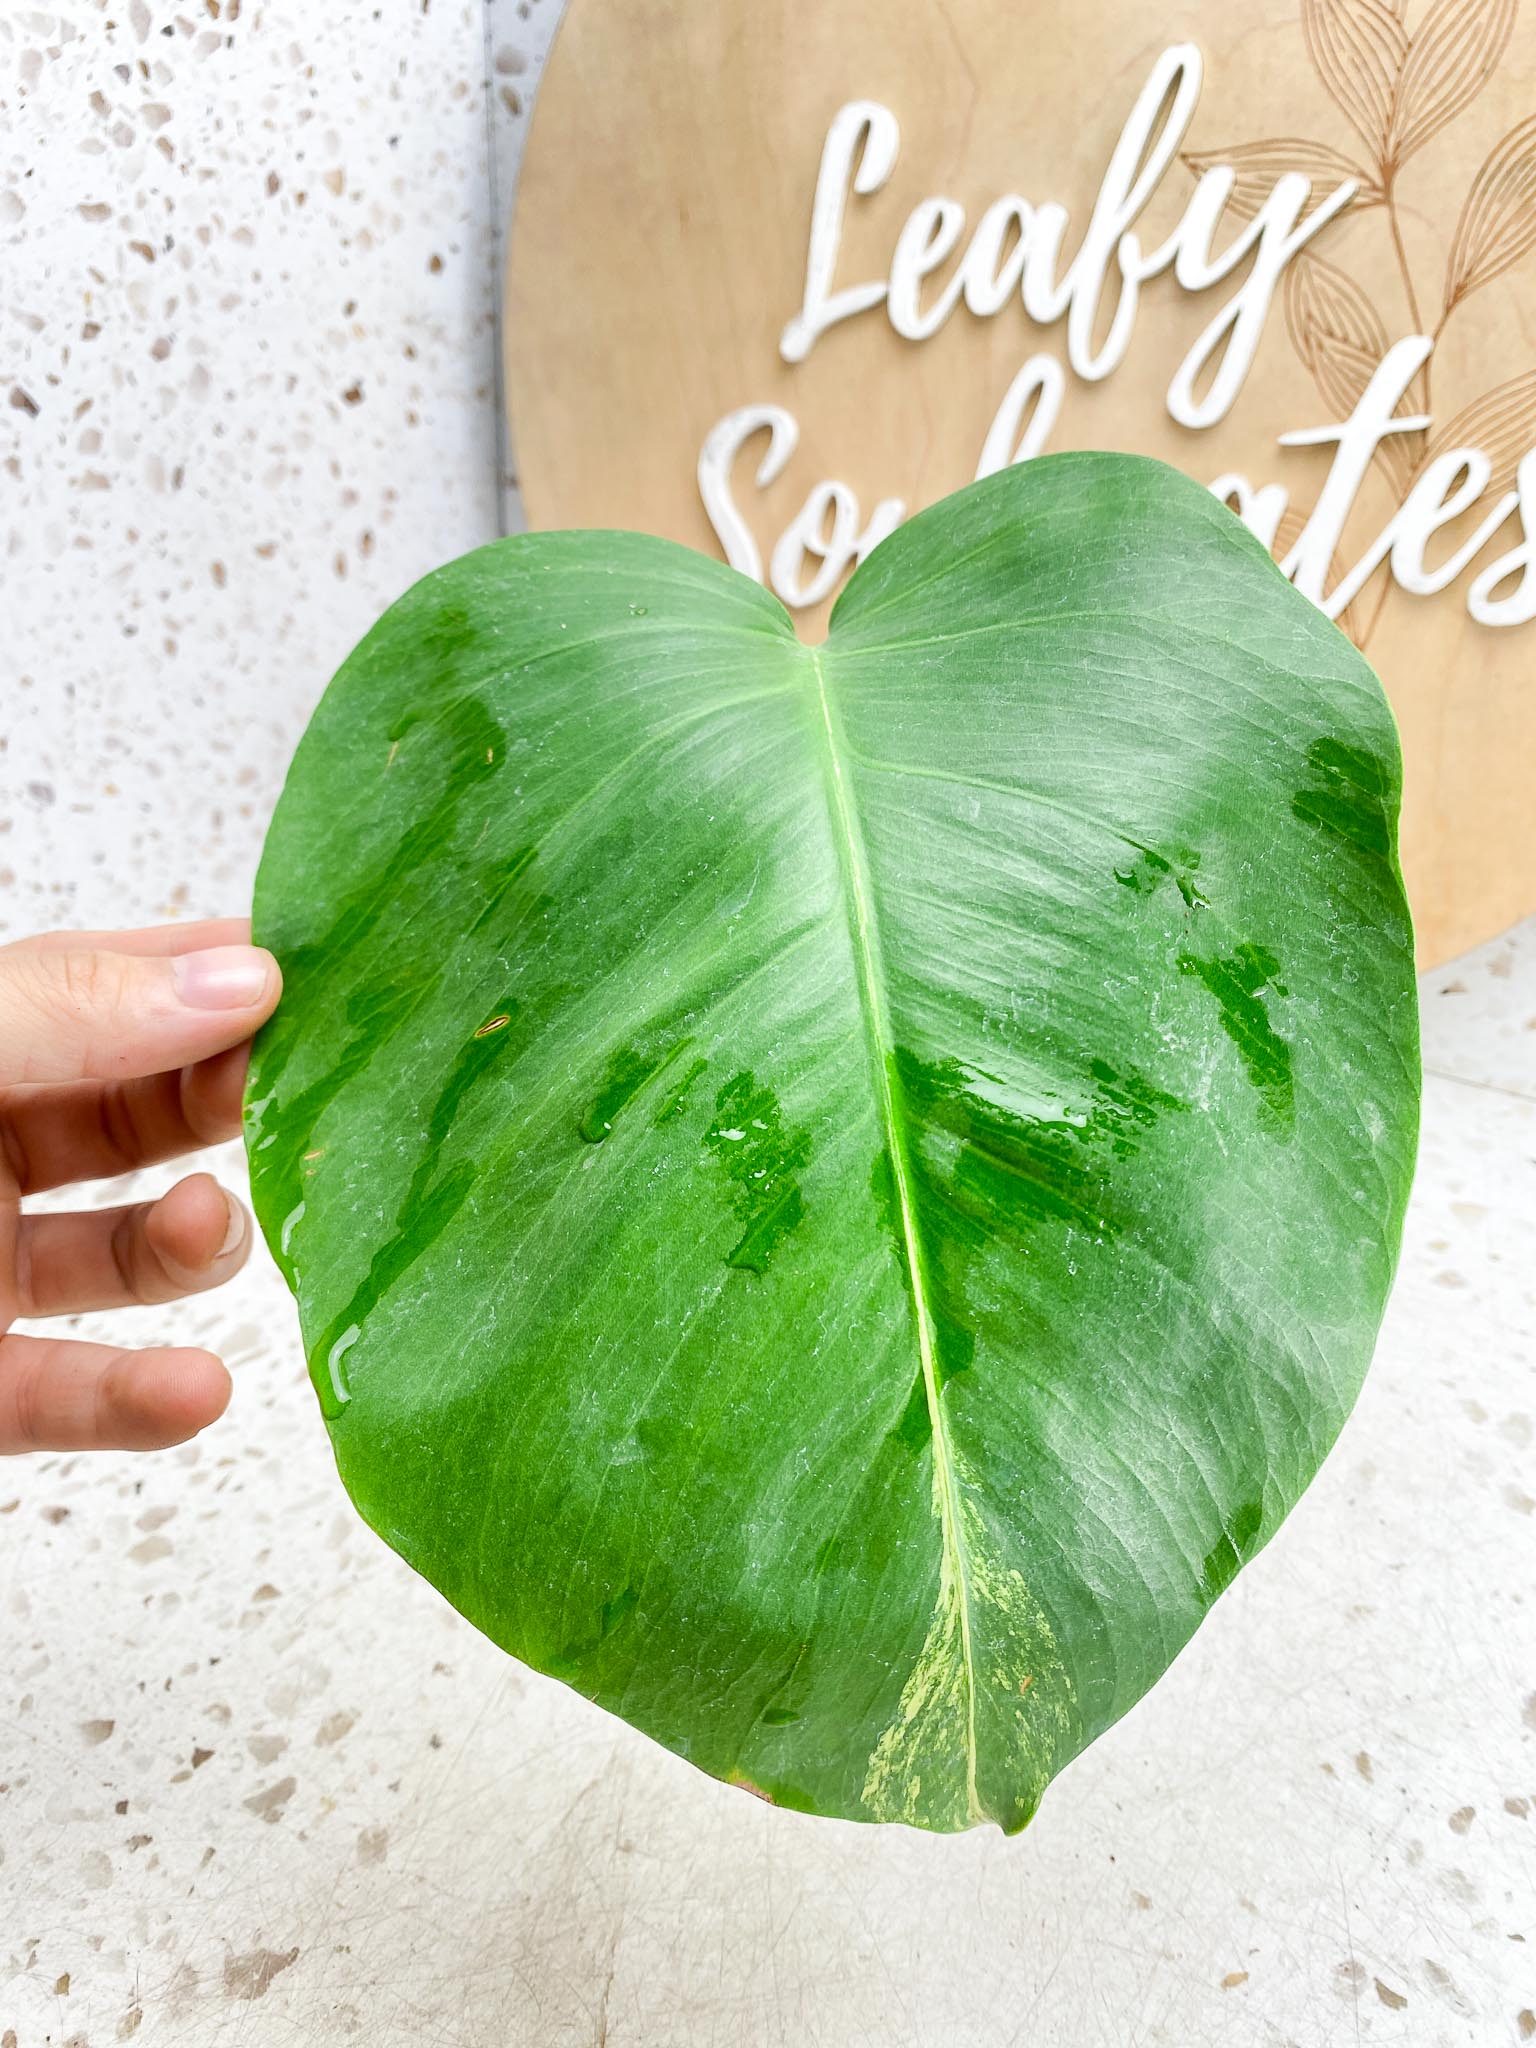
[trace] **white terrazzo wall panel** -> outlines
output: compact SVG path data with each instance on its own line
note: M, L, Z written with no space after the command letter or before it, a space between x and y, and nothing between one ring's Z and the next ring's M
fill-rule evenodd
M301 0L126 0L122 8L78 2L61 13L0 7L5 116L0 131L0 562L3 578L4 795L0 800L0 934L58 922L115 922L208 911L247 900L261 833L295 737L331 671L378 612L419 574L496 532L496 226L489 203L482 22L475 0L320 6Z

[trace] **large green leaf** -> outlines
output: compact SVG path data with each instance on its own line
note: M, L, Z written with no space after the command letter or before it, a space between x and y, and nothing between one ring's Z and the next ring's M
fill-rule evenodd
M340 670L298 750L260 868L255 931L282 959L288 990L252 1066L247 1130L260 1218L299 1300L304 1340L345 1483L366 1519L489 1635L711 1771L812 1811L944 1828L1026 1822L1051 1775L1143 1694L1307 1485L1360 1387L1392 1274L1416 1142L1417 1051L1410 929L1394 850L1400 767L1391 715L1366 663L1208 493L1137 458L1070 454L1001 473L911 521L855 574L821 650L803 647L773 597L703 557L633 534L557 534L495 543L426 578L389 612Z

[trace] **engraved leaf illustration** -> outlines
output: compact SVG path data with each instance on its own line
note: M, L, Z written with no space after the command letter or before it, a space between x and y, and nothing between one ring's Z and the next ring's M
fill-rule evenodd
M1389 169L1400 166L1469 105L1493 73L1509 40L1519 0L1438 0L1411 41L1395 93L1384 160Z
M1493 467L1487 492L1496 496L1513 485L1520 459L1536 445L1536 368L1516 375L1464 408L1429 437L1419 468L1449 450L1461 447L1479 447L1488 457Z
M1295 260L1287 272L1284 299L1286 321L1295 349L1325 399L1341 421L1351 416L1391 344L1379 314L1358 284L1344 270L1309 252ZM1397 490L1405 489L1422 436L1390 434L1378 444L1375 457Z
M1410 36L1396 12L1382 0L1303 0L1302 20L1309 53L1325 88L1367 143L1374 163L1382 162L1397 100L1399 83L1410 51Z
M1341 184L1353 180L1359 188L1349 203L1351 211L1382 204L1386 193L1374 174L1328 144L1297 138L1271 138L1218 150L1181 152L1181 161L1196 178L1215 167L1231 167L1235 179L1226 207L1237 219L1254 219L1281 175L1299 172L1311 181L1313 201L1321 201Z
M1494 148L1480 170L1465 202L1448 259L1444 309L1446 316L1471 293L1509 269L1536 245L1536 117L1534 113L1508 132Z
M1292 506L1288 508L1279 521L1271 553L1277 564L1282 563L1296 545L1312 516L1312 512ZM1358 600L1353 600L1337 617L1335 622L1357 647L1361 646L1362 621L1359 615ZM1335 586L1342 572L1336 551L1325 579L1325 589L1330 590Z

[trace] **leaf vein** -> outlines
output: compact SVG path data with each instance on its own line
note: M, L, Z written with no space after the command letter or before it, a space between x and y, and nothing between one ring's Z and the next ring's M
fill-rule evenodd
M807 651L815 678L830 782L833 825L852 902L852 933L860 997L870 1044L881 1116L889 1151L911 1288L923 1380L931 1424L935 1475L935 1505L943 1549L944 1579L955 1587L967 1705L966 1783L968 1806L974 1819L983 1817L977 1790L976 1685L967 1565L952 1450L942 1407L924 1273L892 1070L895 1050L877 957L878 943L861 834L851 799L819 648ZM941 1602L947 1590L941 1582Z

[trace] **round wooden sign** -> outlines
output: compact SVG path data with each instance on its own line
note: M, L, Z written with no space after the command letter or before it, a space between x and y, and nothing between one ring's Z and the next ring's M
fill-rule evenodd
M1223 494L1381 671L1400 721L1405 757L1404 861L1426 963L1444 961L1536 907L1536 0L1304 0L1298 13L1253 0L1206 0L1149 12L1122 0L1027 8L988 0L781 0L636 8L614 0L571 0L541 90L522 180L507 281L507 377L525 501L533 525L636 527L718 554L774 586L815 638L848 568L904 516L993 468L1050 448L1130 449L1168 459Z

